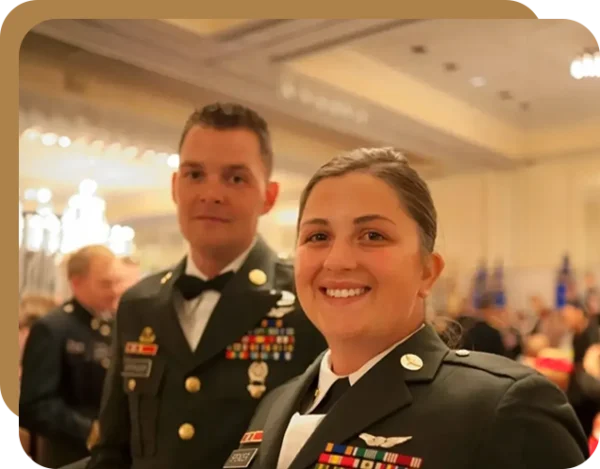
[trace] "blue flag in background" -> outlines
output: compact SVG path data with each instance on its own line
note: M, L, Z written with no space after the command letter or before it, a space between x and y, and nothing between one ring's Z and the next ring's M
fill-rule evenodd
M494 270L492 277L492 286L491 290L495 296L495 305L500 308L504 308L506 305L506 298L504 282L504 275L502 262L498 262Z
M486 262L482 260L475 274L473 285L473 307L478 310L480 306L480 301L482 297L485 293L487 289L487 285L488 275L487 271Z
M571 272L569 256L565 255L563 258L563 262L558 274L555 292L555 303L556 309L560 309L566 305L567 299L567 293L568 285L571 276Z

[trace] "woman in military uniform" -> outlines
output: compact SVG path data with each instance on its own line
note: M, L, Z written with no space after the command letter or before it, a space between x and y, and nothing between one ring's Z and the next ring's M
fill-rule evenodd
M312 177L301 198L295 268L296 291L305 313L327 339L329 348L303 374L271 393L260 405L238 449L233 452L223 467L263 469L350 468L369 469L412 468L416 469L513 468L565 469L581 464L588 456L586 438L563 392L538 373L502 357L463 350L451 351L425 321L425 301L444 266L443 258L433 250L437 231L436 212L427 185L399 154L391 149L361 149L328 162Z

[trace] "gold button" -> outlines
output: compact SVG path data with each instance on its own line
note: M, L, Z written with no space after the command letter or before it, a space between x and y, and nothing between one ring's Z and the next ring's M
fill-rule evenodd
M136 387L136 381L134 379L130 379L128 382L128 388L130 391L134 391Z
M185 423L179 427L179 437L183 440L189 440L193 438L195 432L195 428L190 424L189 423Z
M100 327L100 332L102 336L106 337L110 336L111 332L111 329L109 325L105 324Z
M253 269L249 274L249 280L255 285L259 286L264 285L267 281L267 276L265 272L259 269Z
M186 379L185 384L185 388L188 392L192 393L196 393L197 392L201 389L201 384L200 380L196 377L190 377Z

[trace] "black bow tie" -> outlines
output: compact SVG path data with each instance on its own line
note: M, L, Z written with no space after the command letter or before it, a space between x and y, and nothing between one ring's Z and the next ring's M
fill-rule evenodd
M184 274L178 278L175 284L185 300L189 300L199 297L204 291L211 290L221 292L229 280L235 275L230 271L215 277L207 281L205 281L197 277Z

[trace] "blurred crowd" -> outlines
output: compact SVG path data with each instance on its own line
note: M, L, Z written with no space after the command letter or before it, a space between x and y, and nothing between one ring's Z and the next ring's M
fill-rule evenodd
M588 274L585 280L585 289L579 293L572 283L565 293L564 304L550 307L538 294L530 297L529 310L514 311L499 303L497 293L485 291L476 302L463 299L458 306L450 307L436 318L437 330L456 348L462 348L505 356L536 369L565 391L590 441L590 451L595 450L600 434L600 290L594 275Z

